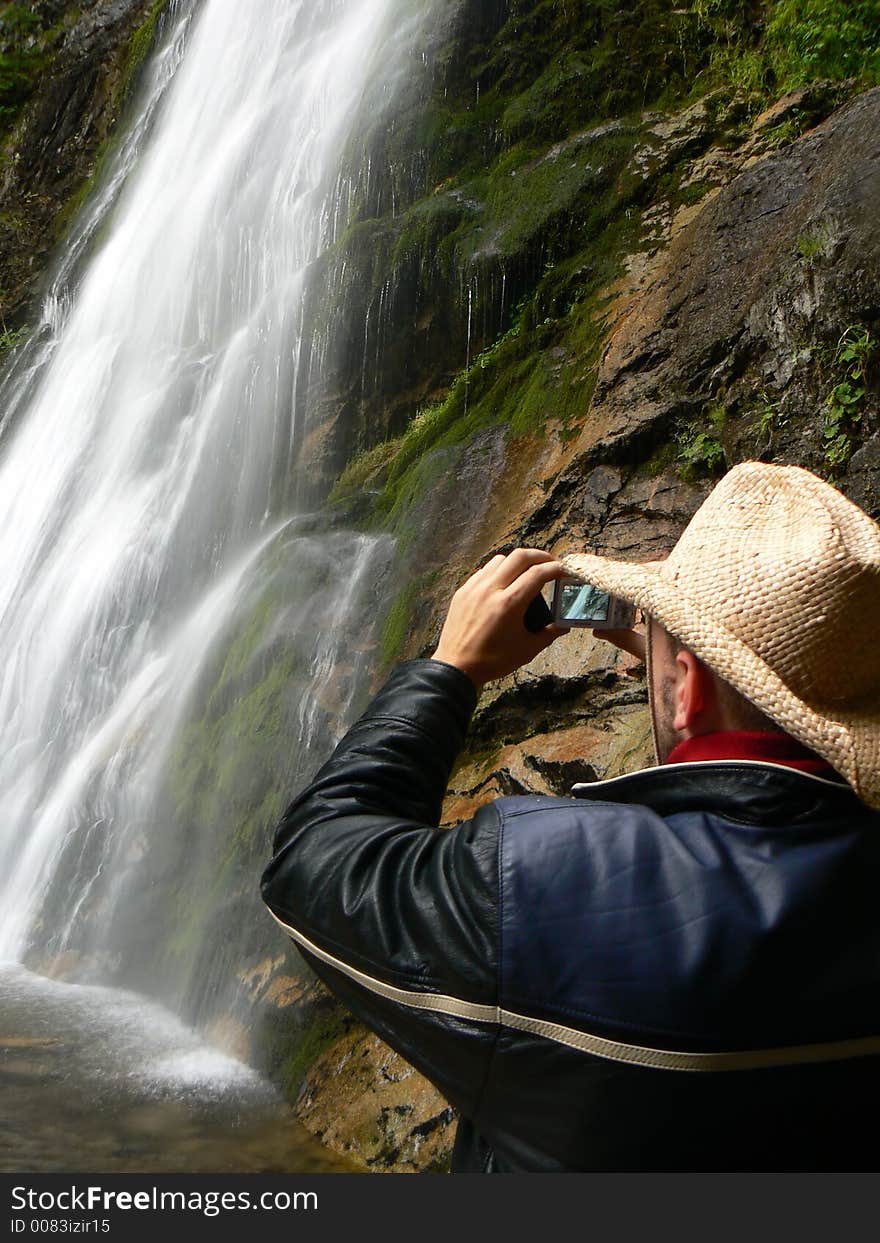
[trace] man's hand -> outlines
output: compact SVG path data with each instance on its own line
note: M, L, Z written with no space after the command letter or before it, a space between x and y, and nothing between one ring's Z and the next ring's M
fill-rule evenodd
M437 648L431 657L456 666L469 675L479 691L484 683L504 676L530 661L541 651L570 628L551 623L538 632L528 631L523 620L528 605L545 584L566 574L564 566L545 551L518 547L508 555L497 554L471 576L453 595Z

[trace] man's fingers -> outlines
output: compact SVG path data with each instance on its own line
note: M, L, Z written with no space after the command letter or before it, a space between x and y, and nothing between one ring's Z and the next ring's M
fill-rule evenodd
M502 588L506 588L519 579L527 568L536 564L556 561L553 555L543 550L528 548L517 548L511 552L495 570L494 578L496 585Z
M499 553L487 560L483 565L479 567L475 574L482 574L495 568L506 559L505 554Z
M522 571L513 583L506 588L505 595L513 602L519 603L531 600L541 589L545 584L559 577L566 572L561 562L551 559L530 566Z

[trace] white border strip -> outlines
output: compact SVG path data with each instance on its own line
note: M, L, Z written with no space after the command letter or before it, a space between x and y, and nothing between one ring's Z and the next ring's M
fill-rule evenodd
M835 781L788 765L762 760L726 758L711 760L678 762L652 766L625 774L592 782L576 783L571 788L572 792L609 786L617 782L632 780L646 774L658 772L665 773L678 769L697 768L704 771L707 766L749 766L774 769L799 776L839 790L853 792L851 787L843 780Z
M376 994L403 1005L478 1022L494 1023L542 1037L607 1060L660 1069L691 1072L748 1070L841 1060L880 1053L880 1035L831 1042L763 1049L722 1052L679 1052L613 1041L578 1029L516 1013L496 1006L482 1005L446 995L416 992L390 985L351 966L322 949L303 934L284 922L270 910L270 914L291 938L321 960Z
M499 1015L498 1007L476 1004L442 994L421 993L392 986L349 965L320 948L301 933L282 921L270 908L270 913L275 920L294 940L320 959L371 991L388 999L412 1007L444 1013L479 1022L498 1023Z

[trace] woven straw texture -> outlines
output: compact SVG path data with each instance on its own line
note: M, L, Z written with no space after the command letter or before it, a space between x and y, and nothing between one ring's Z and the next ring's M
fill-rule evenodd
M559 556L568 572L642 608L790 734L827 759L869 805L880 808L880 527L832 486L802 468L749 462L734 467L705 499L667 560L634 565L580 552Z

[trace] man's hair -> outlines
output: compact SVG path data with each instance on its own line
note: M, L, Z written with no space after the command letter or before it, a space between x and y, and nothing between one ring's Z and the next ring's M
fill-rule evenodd
M785 733L784 729L769 717L739 691L707 665L715 677L720 704L727 719L738 729L752 731L767 731ZM669 647L670 655L674 658L683 649L689 650L686 645L669 632L661 627Z

